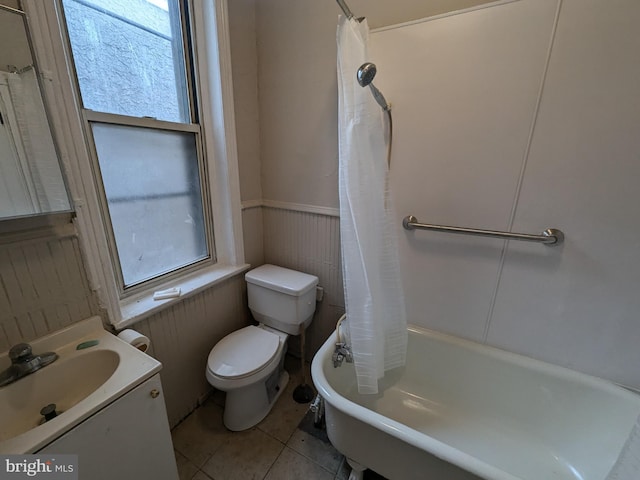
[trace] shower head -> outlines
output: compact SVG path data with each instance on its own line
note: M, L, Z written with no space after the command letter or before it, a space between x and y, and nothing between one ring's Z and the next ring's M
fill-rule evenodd
M377 71L376 65L370 62L366 62L360 66L357 72L357 80L360 86L363 87L369 86L370 89L376 101L385 111L389 112L391 108L390 104L386 100L382 93L372 83Z
M376 65L370 62L367 62L360 66L357 72L357 78L358 82L361 87L365 87L371 84L377 72Z

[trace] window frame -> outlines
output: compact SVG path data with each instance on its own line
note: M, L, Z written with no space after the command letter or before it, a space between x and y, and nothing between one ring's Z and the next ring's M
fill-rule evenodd
M199 124L193 123L186 124L156 120L145 117L132 117L82 109L82 114L95 180L100 202L104 217L105 229L107 233L111 260L116 278L120 298L124 299L131 296L167 282L205 266L210 266L216 263L215 246L215 238L211 210L211 203L208 199L210 188L207 177L206 154L202 145L201 128ZM207 257L192 262L186 265L164 273L160 273L149 279L126 286L123 273L107 198L102 177L92 126L93 123L117 125L185 133L193 133L196 147L200 185L201 200L203 209L205 239L207 246Z
M47 98L51 99L54 112L52 121L55 137L60 140L64 167L76 209L75 223L92 290L96 292L100 306L106 311L109 322L117 329L123 328L174 304L215 284L246 271L249 266L244 261L241 208L231 69L227 0L208 2L189 0L189 18L183 18L183 22L189 22L194 77L186 80L197 86L199 95L193 108L200 125L200 143L205 159L201 167L201 182L209 186L202 190L206 221L211 223L215 241L208 252L217 259L215 263L191 265L178 273L148 284L125 296L121 293L112 259L101 196L94 180L91 147L84 126L88 119L114 114L83 113L71 61L67 35L60 1L22 0L23 6L35 28L34 46L47 80L45 88ZM176 287L181 289L180 297L153 301L154 291ZM151 119L142 118L142 125Z
M190 14L191 9L185 0L176 0L180 23L182 48L181 52L183 56L179 61L184 68L184 80L175 86L186 88L186 104L180 107L188 112L188 122L173 122L145 116L139 117L92 110L83 105L82 92L73 56L73 50L67 26L64 9L60 0L59 3L70 68L75 74L73 79L84 125L84 132L89 149L95 184L103 214L103 218L111 260L120 298L124 299L166 283L185 274L192 272L204 266L210 266L216 263L215 240L210 203L207 198L210 189L206 173L206 154L202 142L199 107L197 85L193 79L197 78L197 64L191 50L194 43L191 37ZM203 208L205 242L207 246L207 256L185 265L166 272L161 272L150 278L129 285L125 284L122 263L117 244L108 201L101 171L93 130L93 123L98 123L189 133L193 133L196 147L202 208ZM174 7L170 5L169 12L174 11ZM174 17L171 22L177 22ZM174 53L176 49L172 46Z

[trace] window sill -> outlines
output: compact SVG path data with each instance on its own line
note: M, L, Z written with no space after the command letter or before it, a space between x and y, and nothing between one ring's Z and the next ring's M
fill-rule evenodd
M220 283L236 275L246 272L249 268L250 264L234 265L221 265L217 264L208 268L202 269L190 274L129 298L120 301L120 319L112 324L118 330L129 326L162 310L170 307L180 302L186 298L194 295L210 287ZM180 296L162 300L153 300L154 291L169 289L170 288L180 288Z

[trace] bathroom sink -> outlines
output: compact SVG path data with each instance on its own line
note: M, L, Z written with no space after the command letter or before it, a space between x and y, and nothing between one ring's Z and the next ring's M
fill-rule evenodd
M53 351L60 356L55 362L0 389L0 454L33 453L57 438L94 413L144 381L160 370L161 364L103 329L100 317L93 317L31 343L34 353ZM57 416L45 422L39 410L50 404L56 404ZM10 365L6 352L0 356L0 370ZM77 349L78 345L92 345L85 348Z
M55 404L57 414L65 412L94 392L110 378L117 368L121 357L112 350L90 350L84 353L59 360L50 365L7 386L0 389L0 403L3 407L0 411L0 442L16 436L40 425L43 418L39 411L48 404Z

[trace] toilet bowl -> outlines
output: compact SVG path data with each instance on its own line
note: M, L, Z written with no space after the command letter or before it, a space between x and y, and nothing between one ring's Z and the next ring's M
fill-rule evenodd
M206 372L207 381L215 388L227 392L223 420L228 430L237 431L248 429L261 421L268 413L272 405L286 387L289 377L283 366L286 343L288 335L262 325L244 327L223 338L211 351L208 358Z
M228 430L238 431L250 428L260 422L268 413L287 385L289 375L284 369L284 356L286 352L288 335L299 333L301 327L306 328L312 320L315 309L315 290L318 280L315 276L272 265L264 265L245 274L250 309L255 319L261 322L256 326L252 325L233 332L222 339L212 349L208 357L206 372L207 381L215 388L227 392L223 421Z

